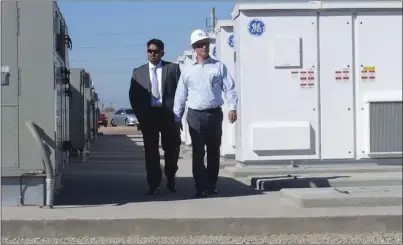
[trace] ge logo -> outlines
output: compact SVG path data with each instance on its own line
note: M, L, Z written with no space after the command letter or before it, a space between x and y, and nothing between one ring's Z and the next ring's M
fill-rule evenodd
M214 46L213 51L213 56L216 56L216 46Z
M265 25L263 21L258 19L254 19L249 22L248 29L249 33L253 36L260 36L264 33L265 29Z
M229 36L228 39L228 45L233 48L234 46L234 35L233 34Z

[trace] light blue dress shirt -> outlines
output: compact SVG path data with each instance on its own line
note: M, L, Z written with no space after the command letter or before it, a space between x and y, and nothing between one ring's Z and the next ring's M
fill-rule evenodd
M185 106L192 109L199 110L211 109L221 107L224 103L222 94L223 94L228 104L230 110L236 110L238 99L233 78L229 73L226 66L221 62L210 57L202 65L196 61L183 67L176 91L173 110L176 116L176 120L180 120L184 114Z

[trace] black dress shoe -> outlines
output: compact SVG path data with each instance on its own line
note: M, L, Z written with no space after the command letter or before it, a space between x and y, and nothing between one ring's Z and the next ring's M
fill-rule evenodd
M150 188L147 194L150 195L157 195L159 192L159 188Z
M175 182L168 182L167 184L167 188L170 192L175 193L176 193L176 186Z
M207 197L207 191L197 191L195 197L198 198L203 198Z
M211 188L208 190L208 194L213 195L218 194L218 192L217 188L213 187L215 188Z

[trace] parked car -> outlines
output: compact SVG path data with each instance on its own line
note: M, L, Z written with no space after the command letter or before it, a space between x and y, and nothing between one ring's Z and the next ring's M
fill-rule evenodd
M108 119L106 114L104 113L99 113L98 118L98 125L104 125L102 126L107 127L108 125Z
M122 108L118 110L117 110L113 115L110 122L113 127L120 126L138 126L138 121L132 109Z

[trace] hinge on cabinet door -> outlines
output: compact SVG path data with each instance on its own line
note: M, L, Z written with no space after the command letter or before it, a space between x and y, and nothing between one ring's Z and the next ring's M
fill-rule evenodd
M17 24L17 28L16 35L19 36L20 34L20 8L18 7L18 3L16 3L17 5L16 12Z
M54 62L54 88L55 90L58 82L59 77L58 76L58 72L57 67L56 69L57 64L58 63Z
M61 71L62 81L63 84L70 84L70 70L66 67L61 67Z
M21 68L18 68L17 71L17 95L20 96L21 96Z
M72 41L70 36L66 34L65 37L65 43L69 49L70 50L72 50Z

